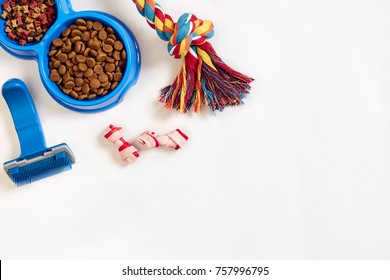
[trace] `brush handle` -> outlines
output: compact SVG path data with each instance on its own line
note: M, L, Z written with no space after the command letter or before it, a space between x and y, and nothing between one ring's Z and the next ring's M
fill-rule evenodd
M47 149L46 146L44 135L39 118L33 100L25 83L18 79L11 79L4 84L2 88L2 93L11 113L16 131L19 139L21 151L21 157L26 157L31 156L37 153L42 153L43 150Z

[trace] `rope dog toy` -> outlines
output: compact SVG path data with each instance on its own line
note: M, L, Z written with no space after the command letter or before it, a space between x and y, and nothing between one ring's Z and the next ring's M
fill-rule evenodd
M183 113L192 110L199 114L201 106L207 104L212 112L216 110L222 111L226 106L235 106L243 104L243 100L249 92L250 88L250 84L254 79L238 72L226 65L217 54L208 40L213 37L214 33L213 25L211 21L198 19L195 15L188 13L183 14L175 23L170 15L166 14L161 6L153 0L133 0L140 14L145 17L149 26L156 30L159 37L163 40L168 42L168 50L171 56L175 58L185 58L180 72L171 85L166 87L161 90L160 101L165 103L165 107L169 109L176 109Z
M118 150L120 154L122 160L127 162L131 164L135 162L139 156L138 150L132 145L123 138L122 132L122 128L121 127L117 127L113 125L108 126L110 129L104 136L107 140L116 145L119 146Z

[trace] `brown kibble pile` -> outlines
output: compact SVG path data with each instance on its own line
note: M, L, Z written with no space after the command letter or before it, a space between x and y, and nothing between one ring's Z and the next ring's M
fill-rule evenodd
M122 78L127 56L123 44L117 37L115 32L112 28L104 26L101 22L95 22L79 19L62 33L61 38L54 39L49 53L50 60L49 65L50 71L50 79L57 84L64 93L78 100L93 99L99 96L104 96L117 87Z
M12 40L17 41L20 45L24 45L28 43L40 41L54 21L56 17L55 0L7 0L2 5L1 18L5 20L5 30L7 37Z

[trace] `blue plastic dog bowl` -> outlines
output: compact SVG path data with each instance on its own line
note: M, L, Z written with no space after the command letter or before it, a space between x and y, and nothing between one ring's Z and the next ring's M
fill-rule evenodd
M128 90L136 83L140 72L140 53L138 45L134 36L130 30L123 23L113 16L106 13L95 11L85 11L77 12L73 11L71 4L69 0L55 0L56 4L57 16L55 21L44 36L40 42L33 43L29 43L24 46L19 45L16 41L9 39L5 31L5 21L1 19L0 29L0 46L12 55L22 59L33 59L37 61L40 75L43 84L51 96L55 100L61 105L72 110L80 112L89 113L100 112L111 108L119 104L123 99ZM62 92L56 84L50 80L49 58L48 53L53 40L61 36L61 33L79 18L87 20L98 21L114 29L121 40L127 53L126 63L122 79L116 88L105 96L96 98L91 100L84 100L80 101L72 98ZM0 0L0 4L4 3L4 0Z

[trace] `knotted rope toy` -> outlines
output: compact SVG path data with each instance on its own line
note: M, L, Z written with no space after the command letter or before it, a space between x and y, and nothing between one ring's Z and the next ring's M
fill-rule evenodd
M176 109L183 113L192 110L199 114L201 106L207 104L212 112L216 110L222 111L226 106L235 106L243 104L243 100L250 90L250 84L253 79L234 70L225 64L217 54L208 40L213 37L214 33L213 25L211 21L198 19L195 15L187 13L183 14L175 24L172 17L165 13L161 6L153 0L133 0L140 14L145 17L149 26L156 30L159 37L163 40L168 42L168 50L171 56L175 58L185 58L179 74L175 79L172 85L166 87L161 90L160 101L165 103L165 107L169 109Z
M122 132L122 128L111 124L108 131L106 132L104 136L107 140L116 145L119 146L118 150L120 154L122 160L132 164L140 157L139 149L151 149L160 147L164 147L168 149L174 150L178 150L182 148L184 144L189 140L188 136L184 134L181 130L177 129L166 134L162 135L158 135L152 131L147 131L141 134L136 140L139 145L138 148L133 145L124 139Z

